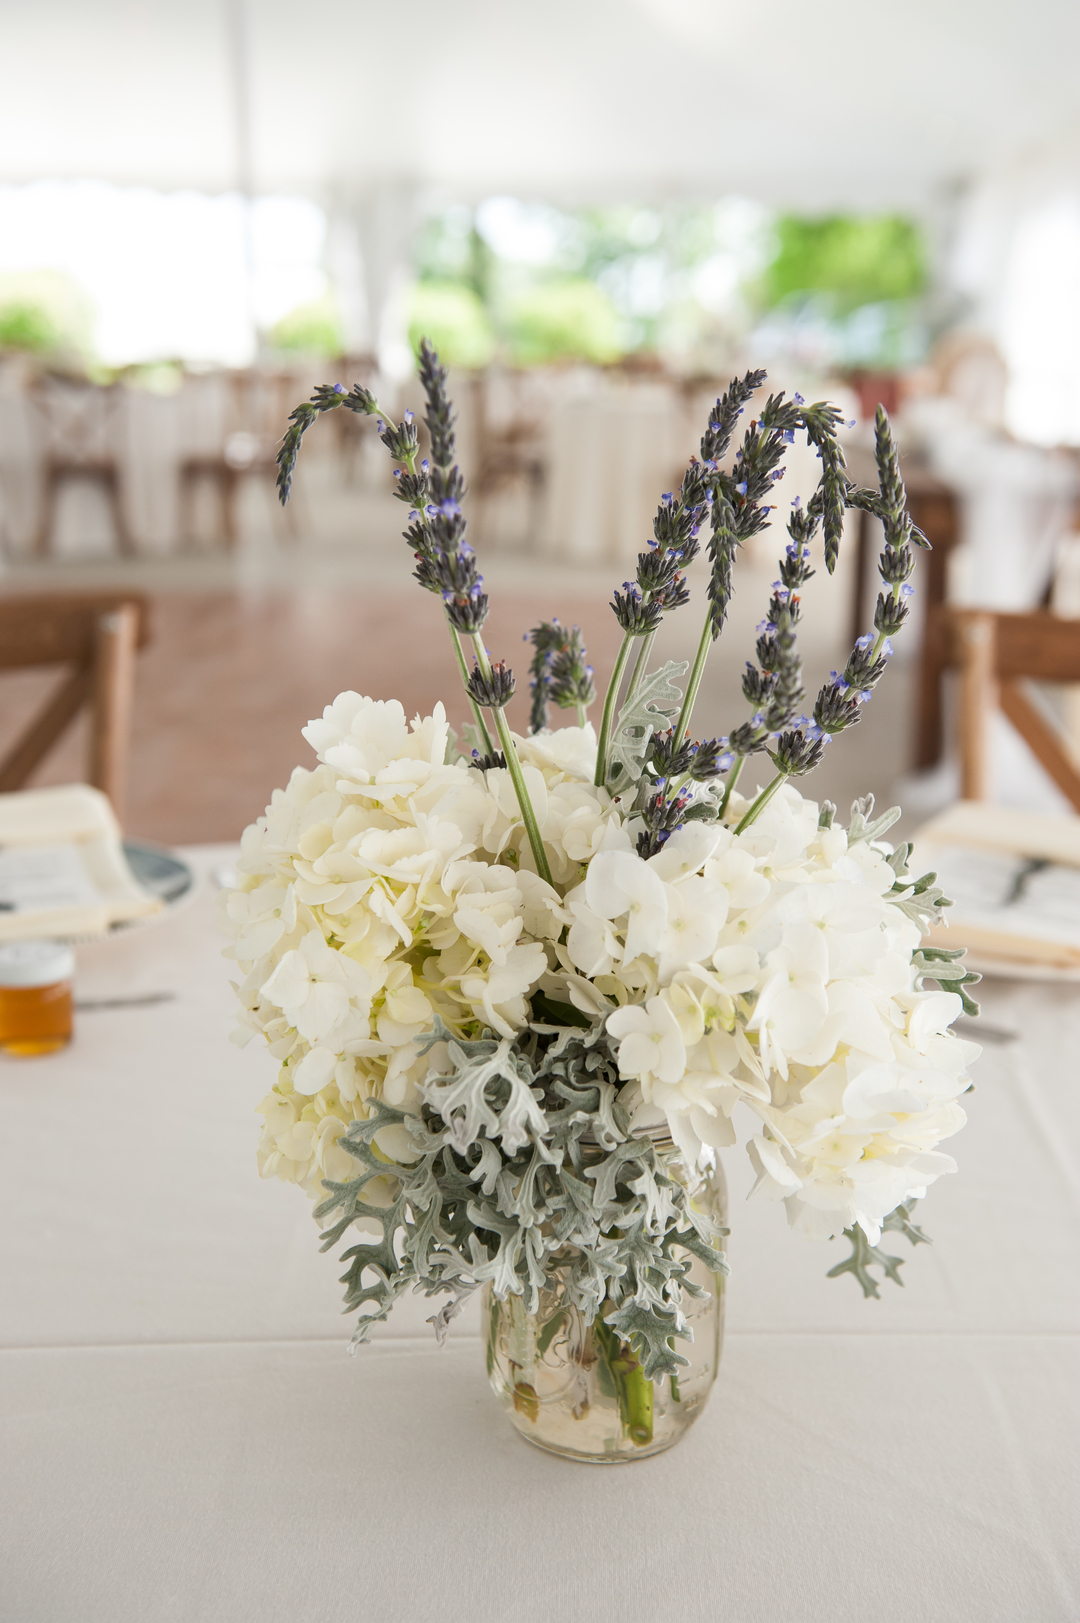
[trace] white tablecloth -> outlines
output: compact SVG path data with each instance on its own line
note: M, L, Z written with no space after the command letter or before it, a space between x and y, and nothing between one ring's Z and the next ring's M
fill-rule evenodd
M635 1466L594 1472L532 1451L515 1436L486 1385L475 1313L440 1353L423 1321L431 1305L405 1302L375 1344L348 1358L335 1259L320 1255L304 1196L255 1176L253 1110L275 1070L265 1053L228 1044L232 999L211 920L212 885L170 917L80 951L80 996L175 991L172 1003L82 1013L72 1048L45 1061L1 1061L0 1300L0 1616L5 1623L334 1622L347 1619L488 1620L818 1620L830 1623L1074 1623L1080 1616L1077 1510L1080 1191L1076 988L999 982L987 987L986 1019L1027 1033L1025 1043L988 1044L969 1100L970 1126L952 1143L962 1172L937 1184L919 1214L937 1243L908 1252L906 1287L865 1303L851 1279L824 1280L839 1251L788 1235L781 1207L742 1199L750 1182L741 1150L727 1155L733 1202L728 1341L708 1411L675 1451ZM228 852L191 853L204 876Z

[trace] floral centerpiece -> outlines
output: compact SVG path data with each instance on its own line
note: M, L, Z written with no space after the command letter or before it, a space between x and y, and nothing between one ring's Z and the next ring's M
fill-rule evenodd
M489 1371L517 1426L541 1445L586 1458L618 1458L666 1447L700 1407L717 1366L725 1225L717 1151L735 1143L738 1105L760 1194L784 1203L791 1228L815 1240L847 1236L851 1253L835 1267L876 1295L875 1265L895 1280L901 1260L880 1247L884 1229L922 1240L911 1206L954 1161L938 1147L965 1123L959 1101L977 1048L948 1031L962 1007L975 1013L959 954L921 944L947 900L882 838L899 812L873 818L872 799L856 804L846 827L794 786L818 764L831 737L859 721L908 617L915 548L927 545L909 517L887 416L876 417L878 489L859 489L846 475L835 407L769 394L731 447L766 374L750 371L717 400L680 489L659 501L652 539L611 604L624 635L593 731L596 686L579 633L553 620L533 627L529 735L513 734L505 716L516 678L482 641L489 601L467 540L445 370L421 345L427 449L411 412L396 424L364 387L322 386L292 414L279 456L281 500L287 499L303 433L331 408L372 415L392 457L417 578L445 623L474 716L460 747L440 705L409 723L400 704L345 692L304 730L319 765L298 769L243 839L237 886L223 900L241 978L242 1040L258 1032L280 1067L264 1104L260 1171L301 1185L330 1248L346 1238L346 1301L362 1341L405 1289L445 1299L432 1321L441 1339L465 1298L483 1288ZM791 504L784 555L741 687L749 709L724 736L696 740L692 718L709 651L724 628L738 548L768 524L787 448L805 434L821 461L813 498ZM806 713L797 634L802 590L819 544L832 571L847 508L872 512L885 529L875 619ZM694 663L649 666L656 628L690 599L685 574L706 532L710 572ZM575 714L573 724L550 728L551 706ZM769 768L764 786L748 790L752 765Z

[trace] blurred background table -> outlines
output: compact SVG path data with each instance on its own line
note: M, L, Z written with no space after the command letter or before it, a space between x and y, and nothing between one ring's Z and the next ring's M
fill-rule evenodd
M824 1280L840 1249L795 1241L774 1204L744 1201L751 1177L741 1150L725 1159L733 1195L728 1343L711 1405L682 1446L636 1468L592 1472L522 1446L486 1386L476 1310L465 1313L441 1352L424 1322L431 1305L408 1299L356 1358L347 1357L335 1258L320 1255L305 1197L255 1174L256 1107L274 1070L263 1050L231 1046L232 998L213 923L214 873L233 859L232 846L186 851L200 878L193 899L162 920L80 949L78 996L88 1001L171 991L170 1002L83 1011L72 1048L50 1059L0 1065L5 1154L0 1231L0 1433L6 1465L0 1492L6 1559L0 1572L0 1615L14 1623L156 1623L160 1619L332 1623L357 1616L484 1622L616 1616L650 1621L676 1611L691 1623L785 1619L885 1623L1070 1623L1080 1612L1075 1526L1080 1356L1075 1260L1080 1242L1080 1114L1074 1081L1080 1010L1073 985L986 982L984 1015L996 1034L977 1066L968 1127L953 1143L961 1175L940 1180L920 1213L936 1244L905 1253L907 1287L865 1303L851 1279Z

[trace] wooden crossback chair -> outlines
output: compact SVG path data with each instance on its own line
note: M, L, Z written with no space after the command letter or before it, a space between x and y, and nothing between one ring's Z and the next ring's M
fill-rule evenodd
M44 376L30 386L29 397L36 408L43 433L42 498L33 551L40 557L52 552L59 499L64 488L72 483L92 483L102 491L109 505L118 549L122 555L133 556L137 550L128 524L122 493L122 471L117 445L120 436L124 394L121 384L99 385L84 379Z
M217 449L184 456L179 465L179 520L182 546L194 547L195 491L200 483L209 485L216 494L219 518L219 541L229 553L235 551L240 541L240 494L246 480L257 476L272 486L277 474L276 459L278 445L298 391L294 373L247 368L222 374L226 403L223 441ZM295 502L283 510L282 523L293 542L299 539ZM352 415L339 412L333 416Z
M85 705L91 717L88 781L107 795L122 822L132 715L136 651L150 641L149 606L145 596L129 592L13 596L0 597L0 671L61 665L70 667L44 705L0 763L0 793L21 788Z
M470 481L470 492L476 505L476 532L482 537L486 531L490 499L515 483L524 482L528 496L528 545L533 546L538 525L547 470L541 418L542 403L530 399L530 387L536 381L522 371L502 371L496 376L489 370L475 373L471 381L475 464ZM491 409L495 389L503 396L504 413L497 418Z
M1016 614L941 607L934 612L928 631L939 664L960 670L959 731L963 799L986 800L990 785L990 718L994 707L999 708L1024 739L1045 770L1080 814L1080 768L1062 732L1029 689L1029 682L1080 683L1080 621L1057 617L1047 612Z

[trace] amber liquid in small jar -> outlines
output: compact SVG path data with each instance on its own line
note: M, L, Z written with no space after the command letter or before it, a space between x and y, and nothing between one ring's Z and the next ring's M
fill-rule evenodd
M71 1040L73 1025L71 981L66 980L40 987L0 987L0 1049L9 1054L19 1056L33 1056L51 1053L65 1046Z
M70 1043L73 1027L72 979L74 964L71 949L59 943L28 941L0 945L0 1051L16 1057L33 1057L55 1052Z

